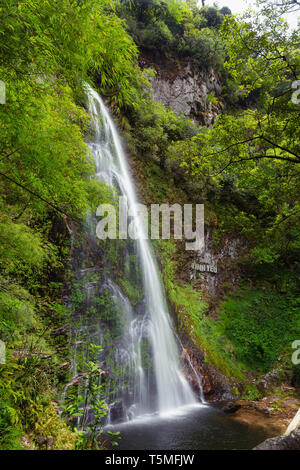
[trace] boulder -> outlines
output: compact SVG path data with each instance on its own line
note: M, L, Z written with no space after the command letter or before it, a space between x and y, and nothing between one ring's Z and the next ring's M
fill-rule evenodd
M118 401L109 406L109 410L110 420L113 424L115 422L122 421L125 417L125 413L122 401Z
M241 408L241 404L238 403L233 401L232 401L225 403L221 408L223 412L229 414L234 413Z
M260 392L264 394L265 393L271 390L276 386L280 384L280 378L278 372L275 370L269 372L257 383L257 387Z
M300 428L297 428L288 435L279 436L272 438L266 440L254 448L253 450L300 450Z

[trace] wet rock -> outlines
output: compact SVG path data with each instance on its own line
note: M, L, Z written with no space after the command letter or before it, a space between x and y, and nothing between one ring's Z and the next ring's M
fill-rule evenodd
M46 438L44 436L38 435L37 434L36 439L35 439L39 449L42 450L42 449L47 450L52 450L54 444L53 439L52 437Z
M239 403L232 401L225 403L221 408L223 412L229 414L234 413L241 408L241 405Z
M111 423L123 420L125 417L125 411L123 405L124 404L120 401L119 401L112 404L109 409L109 415Z
M262 400L250 402L255 409L268 415L276 416L280 416L285 419L291 419L294 415L300 406L300 400L292 395L284 398L280 395L270 395L263 398ZM295 393L295 389L293 392Z
M289 398L291 399L283 400L281 403L281 407L284 408L296 408L296 410L299 406L299 399L295 398Z
M289 435L285 436L279 436L265 440L265 441L254 448L254 450L300 450L300 428L295 429L297 430L292 431Z
M195 392L196 394L199 390L199 379L201 383L203 392L206 400L209 401L228 401L232 400L231 386L223 375L213 366L205 362L203 353L193 344L191 339L186 335L182 335L182 342L184 346L184 350L182 352L181 357L183 365L183 371L187 379ZM197 374L199 378L198 381L195 373Z
M280 384L280 379L279 375L277 371L274 370L269 372L256 384L258 389L261 393L265 393L271 390L276 386Z
M240 271L236 259L245 252L245 246L241 238L232 238L229 240L226 239L222 245L217 248L216 245L213 227L205 227L205 241L203 250L193 252L189 258L189 262L186 266L183 276L186 282L192 281L198 286L201 291L205 292L209 300L210 308L214 311L216 299L225 295L228 288L232 289L236 286L240 275Z

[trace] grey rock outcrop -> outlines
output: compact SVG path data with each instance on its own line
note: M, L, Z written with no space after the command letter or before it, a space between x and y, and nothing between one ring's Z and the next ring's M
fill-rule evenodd
M216 248L212 227L207 227L205 231L203 250L194 252L188 269L189 277L190 280L201 280L202 286L206 293L213 298L218 295L220 290L224 284L229 282L232 285L236 285L238 280L239 275L236 263L234 263L237 258L242 255L246 248L241 240L234 238L225 240L223 246Z
M264 394L269 390L271 390L275 386L280 384L280 378L278 372L275 370L271 370L273 371L270 371L258 382L257 387L260 392Z
M196 66L188 62L177 69L176 73L168 68L163 68L156 66L156 74L155 78L150 78L153 90L153 94L154 100L163 103L176 113L184 115L198 122L202 125L211 126L222 108L221 104L211 102L208 95L212 93L216 96L220 95L221 91L221 84L219 76L213 69L205 70L201 70Z
M300 450L300 427L291 432L289 435L285 435L267 439L262 443L255 447L254 450Z

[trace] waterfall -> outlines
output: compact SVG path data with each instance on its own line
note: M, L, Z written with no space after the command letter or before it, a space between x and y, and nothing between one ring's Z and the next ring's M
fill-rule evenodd
M182 406L196 403L203 396L200 383L199 397L195 396L180 367L179 350L180 346L175 334L167 307L166 297L149 241L145 235L142 221L136 207L137 200L134 187L127 164L127 160L115 125L105 105L100 97L89 85L85 85L88 101L88 107L93 131L93 135L88 144L95 161L97 178L114 188L116 195L126 196L128 207L132 212L138 236L136 241L125 241L128 245L133 242L136 262L141 272L141 284L142 298L138 307L134 308L111 274L105 274L102 289L107 289L111 299L122 316L122 333L114 343L114 360L118 367L119 373L115 380L120 382L118 390L107 394L107 399L110 404L109 421L116 403L121 403L122 411L122 419L129 419L148 413L164 413ZM98 335L100 344L103 344L104 332L96 328L94 335ZM129 246L125 250L126 256L119 263L126 263L126 259L129 255ZM150 358L147 365L144 357L146 352Z

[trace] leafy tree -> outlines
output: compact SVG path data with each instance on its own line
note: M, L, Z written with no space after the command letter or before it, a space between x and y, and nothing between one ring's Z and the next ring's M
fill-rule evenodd
M257 105L247 109L232 110L229 114L219 116L212 128L185 142L174 144L171 149L173 158L181 160L181 165L188 173L202 178L205 176L218 184L221 203L227 191L226 202L227 208L222 213L224 230L236 230L248 237L252 244L257 243L262 249L253 251L254 258L261 262L275 262L280 255L286 260L295 258L300 245L296 227L299 226L299 175L298 166L300 161L299 132L297 125L300 109L291 98L293 92L292 83L298 79L299 67L299 34L295 31L290 34L287 24L279 17L277 11L269 7L264 12L265 20L255 16L239 22L232 17L226 17L221 31L227 45L228 55L226 66L234 80L244 109L253 95Z
M228 15L232 15L232 13L230 9L231 8L229 8L226 6L225 6L220 9L220 13L224 16Z
M91 343L89 347L89 359L83 365L83 376L87 378L82 385L70 385L67 390L65 401L63 405L63 415L70 420L79 418L82 425L78 428L74 426L78 435L77 444L77 449L103 449L105 446L103 423L103 419L107 414L107 405L102 397L103 395L103 383L100 383L103 372L98 364L99 360L99 356L102 351L101 347ZM109 431L108 434L114 440L110 441L113 446L118 445L117 439L120 439L120 432L113 432ZM93 414L93 422L87 426L84 426L84 419L85 413L89 413L91 410Z
M207 27L212 28L219 28L223 22L223 18L221 12L215 7L206 7L202 8L201 13L203 15L207 22Z
M49 415L48 426L56 426L53 435L60 434L55 445L64 438L69 439L68 448L74 447L74 435L61 424L51 401L56 380L55 371L58 360L52 348L54 340L49 334L54 323L59 324L66 312L62 304L62 280L65 275L69 253L68 245L70 234L82 221L88 209L94 210L95 206L105 199L111 200L109 188L93 179L94 167L85 139L90 130L88 116L84 108L84 93L81 81L97 82L102 93L108 97L116 112L133 106L146 82L136 63L137 49L115 12L115 2L108 0L28 0L24 1L4 0L0 7L0 77L6 86L6 104L0 107L0 335L6 342L8 356L7 367L1 368L0 429L0 448L20 447L20 436L25 433L36 434ZM46 366L42 358L48 354Z
M168 0L154 0L150 2L131 2L124 0L117 10L120 16L125 19L129 30L136 43L142 52L154 56L158 59L165 57L173 59L189 57L196 62L203 68L222 64L224 47L216 31L222 23L224 17L217 8L211 7L199 9L196 2L190 1Z
M300 2L297 0L271 0L270 4L275 5L273 6L282 8L286 11L291 12L296 11L300 9Z

